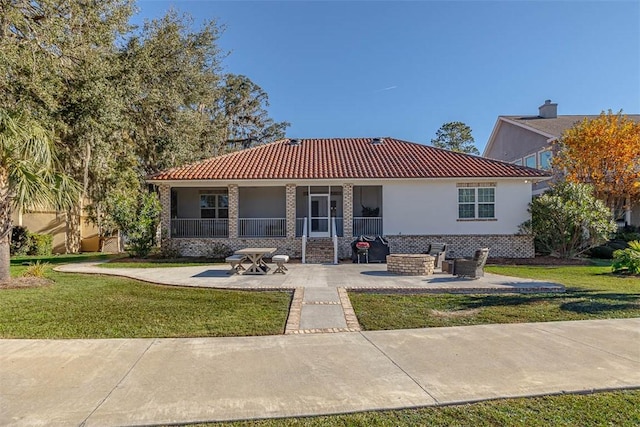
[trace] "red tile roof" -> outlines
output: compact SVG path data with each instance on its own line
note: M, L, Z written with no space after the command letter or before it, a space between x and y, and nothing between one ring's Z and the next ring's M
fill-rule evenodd
M379 144L372 144L372 138L298 139L299 145L293 145L286 139L209 159L196 163L159 172L147 178L152 181L161 180L244 180L267 179L339 179L430 178L449 178L514 177L531 178L548 176L546 172L476 156L459 153L387 137Z

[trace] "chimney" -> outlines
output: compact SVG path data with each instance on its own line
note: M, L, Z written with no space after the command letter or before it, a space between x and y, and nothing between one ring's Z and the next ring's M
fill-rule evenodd
M300 145L300 141L299 139L291 138L289 140L289 145L294 146L298 146Z
M383 139L379 137L375 137L371 139L371 144L374 145L381 145L383 143Z
M541 106L539 108L539 117L544 118L557 118L557 103L552 103L551 100L545 100L545 103Z

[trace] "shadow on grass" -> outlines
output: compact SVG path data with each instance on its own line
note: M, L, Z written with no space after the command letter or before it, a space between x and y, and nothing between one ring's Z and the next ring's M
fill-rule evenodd
M95 261L104 261L121 258L124 256L120 254L86 253L88 254L67 254L55 255L33 256L25 256L11 257L10 261L10 265L15 266L34 264L35 262L54 264L62 264Z
M464 301L460 304L467 309L485 308L490 307L523 306L544 303L557 304L561 310L577 313L590 314L600 314L608 312L630 310L640 310L640 294L614 293L598 293L594 291L586 291L582 290L577 292L570 292L559 294L515 295L500 295L470 296L468 301Z

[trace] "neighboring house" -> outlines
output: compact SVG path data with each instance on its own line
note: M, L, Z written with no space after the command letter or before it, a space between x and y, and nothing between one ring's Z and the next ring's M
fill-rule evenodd
M561 137L565 130L586 119L595 119L600 115L557 115L557 104L547 100L539 108L539 114L535 116L499 116L483 153L483 157L544 170L549 170L552 157L552 143ZM635 206L633 210L628 212L625 223L640 225L640 206ZM545 191L548 187L550 180L539 182L533 186L533 194L537 195ZM626 115L630 120L640 121L640 115Z
M13 211L12 216L12 224L15 226L21 226L27 228L30 232L40 234L50 234L54 237L52 243L53 249L53 253L65 253L65 239L67 228L65 217L65 213L51 209L37 209L26 212ZM99 250L99 237L97 228L92 224L88 222L86 217L82 216L80 221L81 231L81 251L86 252L94 252Z
M533 182L546 178L547 174L539 170L390 138L336 138L332 139L286 139L157 173L148 177L148 182L157 185L162 205L161 227L165 238L163 243L185 255L194 256L210 254L213 242L224 243L233 250L250 246L277 247L279 252L305 259L308 239L322 239L334 248L338 259L351 256L351 242L359 235L381 235L388 239L392 253L420 253L426 251L430 242L447 242L449 257L471 256L477 248L489 246L493 257L534 257L532 236L518 234L520 224L529 218L527 210Z

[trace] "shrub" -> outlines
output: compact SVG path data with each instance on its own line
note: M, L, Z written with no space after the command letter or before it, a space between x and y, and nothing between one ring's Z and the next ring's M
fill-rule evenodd
M25 255L28 253L30 244L30 234L28 230L24 227L20 226L14 226L12 230L11 236L10 249L10 255L14 256L19 255Z
M604 203L594 197L592 187L585 184L559 182L552 186L549 191L538 197L534 198L530 205L531 220L527 221L520 226L521 232L532 234L536 245L536 250L541 253L567 258L578 255L606 241L610 233L617 229L611 213Z
M110 206L110 214L114 222L126 237L128 243L127 252L134 257L146 257L149 253L154 245L156 232L159 221L161 208L157 195L154 193L147 193L135 196L120 194L111 195L108 202Z
M640 240L640 230L635 226L631 225L627 225L616 232L613 238L617 240L622 240L628 242L636 240Z
M606 259L613 259L613 253L617 250L606 244L589 249L588 255L593 258Z
M28 255L52 255L52 250L53 236L49 234L30 234L30 243L28 253Z
M615 273L626 273L635 275L640 274L640 241L631 241L628 248L623 250L616 250L614 253L614 260L612 264L612 268Z
M36 263L32 264L23 272L23 276L28 277L44 277L45 270L49 267L49 263L41 263L40 261L36 261Z
M207 256L214 259L218 260L222 260L229 256L233 254L233 250L232 250L226 245L222 243L214 243L207 252Z

